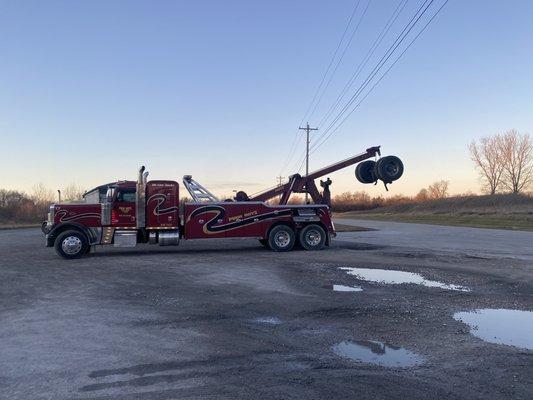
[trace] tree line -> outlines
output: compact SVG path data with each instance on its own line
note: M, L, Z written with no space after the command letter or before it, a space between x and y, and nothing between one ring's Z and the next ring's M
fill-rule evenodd
M38 223L46 217L50 204L57 200L57 196L53 191L41 184L37 184L32 189L30 194L21 191L13 190L0 189L0 223L7 224ZM82 196L85 191L75 183L71 183L62 190L62 201L77 201L82 199Z

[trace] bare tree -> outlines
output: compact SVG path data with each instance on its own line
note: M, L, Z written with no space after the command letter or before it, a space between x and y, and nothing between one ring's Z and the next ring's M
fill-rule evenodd
M429 198L428 190L426 188L422 188L415 197L415 201L420 201L420 202L428 200Z
M496 136L485 137L481 138L477 144L474 140L469 146L469 150L471 158L479 172L485 191L492 195L495 194L500 186L504 169L500 151L501 135L494 135Z
M83 197L82 197L85 192L85 190L83 189L75 183L70 183L63 191L62 193L66 201L78 201L83 199Z
M512 129L504 134L499 136L499 149L503 171L502 180L502 184L513 193L519 193L527 188L533 182L533 144L532 140L528 134L520 134L516 129Z
M444 198L448 196L448 191L449 181L443 180L432 183L427 189L427 194L430 199L439 199Z
M54 198L54 194L52 190L46 187L41 182L32 187L32 193L31 198L35 203L40 205L47 204L53 202Z

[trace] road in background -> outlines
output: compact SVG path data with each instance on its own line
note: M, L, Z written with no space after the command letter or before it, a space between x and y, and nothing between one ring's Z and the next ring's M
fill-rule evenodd
M440 251L459 252L470 256L505 257L529 260L533 260L533 232L447 226L411 223L350 219L335 219L336 223L373 229L373 231L340 233L339 238L350 241L361 241L378 245L387 245Z

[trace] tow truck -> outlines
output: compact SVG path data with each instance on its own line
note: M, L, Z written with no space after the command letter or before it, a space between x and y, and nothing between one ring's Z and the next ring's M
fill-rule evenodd
M394 156L381 157L376 161L368 159L380 156L380 146L369 148L363 153L320 169L305 176L294 174L290 176L288 182L250 196L243 191L237 191L235 198L222 201L189 175L184 176L182 182L192 198L191 202L180 202L180 185L174 180L147 180L148 174L144 166L139 169L136 181L118 181L99 186L85 193L82 202L57 203L50 206L47 220L42 225L47 247L54 247L58 255L70 259L82 257L97 245L109 245L127 248L143 243L156 244L160 246L176 246L181 240L227 238L255 238L264 246L276 251L289 251L297 244L307 250L320 250L331 243L331 238L336 235L330 209L331 196L329 187L332 182L329 178L320 182L322 192L316 187L315 180L328 174L358 163L355 172L356 178L362 183L370 184L382 181L387 185L400 178L403 173L403 164L399 158ZM312 204L287 204L292 193L306 193L312 198ZM273 200L279 199L278 204Z

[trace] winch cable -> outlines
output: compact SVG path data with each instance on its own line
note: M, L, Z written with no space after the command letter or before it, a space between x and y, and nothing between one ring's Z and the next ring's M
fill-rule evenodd
M390 71L422 34L434 20L444 7L445 7L449 0L445 0L439 8L431 17L421 29L413 38L405 48L391 64L360 100L344 117L339 124L324 137L319 138L310 153L312 153L325 143L345 122L348 118L362 103L373 91L377 86L385 77L388 73ZM322 140L319 143L318 140Z

